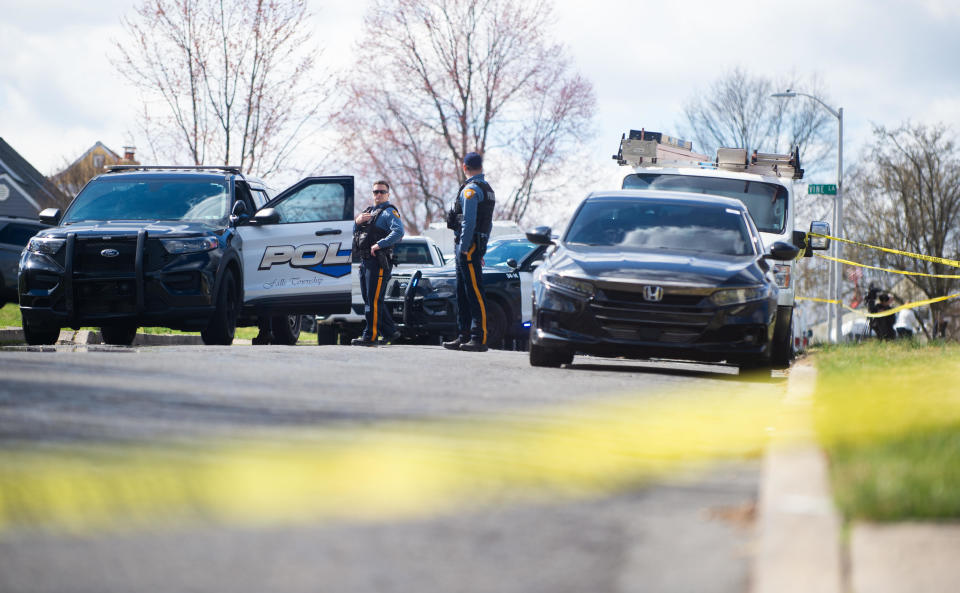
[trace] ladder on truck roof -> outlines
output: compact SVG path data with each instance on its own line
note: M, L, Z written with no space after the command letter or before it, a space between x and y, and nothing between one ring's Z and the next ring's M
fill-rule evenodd
M661 167L672 166L744 172L762 175L802 179L804 171L800 168L799 147L795 146L791 153L785 154L753 152L749 157L747 149L737 148L718 148L716 159L712 160L706 155L693 152L691 142L671 137L658 132L642 130L633 130L622 136L618 152L613 158L621 165L628 165L636 167Z

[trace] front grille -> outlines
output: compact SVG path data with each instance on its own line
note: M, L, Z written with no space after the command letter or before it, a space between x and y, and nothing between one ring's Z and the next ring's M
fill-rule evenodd
M399 298L405 296L411 279L411 276L392 276L388 282L385 293L385 298Z
M698 306L706 296L700 294L666 293L660 302L645 301L641 292L601 289L590 302L590 310L600 327L611 337L617 339L683 344L696 342L714 316L714 311Z
M133 280L111 281L84 282L77 285L77 291L79 312L84 315L91 315L121 313L136 313L136 295L135 284Z
M101 239L77 239L74 263L74 271L85 274L124 275L130 275L134 273L136 253L136 237L134 237L105 241ZM117 256L111 257L104 256L103 253L108 250L117 252Z

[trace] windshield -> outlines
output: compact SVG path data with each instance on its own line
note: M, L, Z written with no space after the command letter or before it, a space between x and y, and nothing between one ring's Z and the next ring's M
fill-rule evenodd
M649 173L627 175L623 181L622 189L645 189L710 194L733 198L741 200L747 208L760 231L779 234L784 232L788 193L785 187L778 184L755 181L710 177Z
M213 223L226 221L229 211L229 193L225 181L164 178L129 180L107 178L95 181L87 185L70 206L63 220L63 224L91 220L115 221L127 220L200 221Z
M578 211L565 238L565 243L598 246L699 251L732 255L754 255L754 244L742 211L720 205L688 204L641 199L601 199L587 201Z
M506 261L511 258L515 259L518 263L522 262L525 257L534 250L537 246L525 239L516 239L514 240L502 240L491 243L483 258L486 266L507 266Z

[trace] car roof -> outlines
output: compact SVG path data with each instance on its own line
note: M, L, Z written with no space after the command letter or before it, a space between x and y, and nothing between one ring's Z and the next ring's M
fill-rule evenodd
M631 190L615 190L597 191L589 193L584 201L621 200L625 198L634 198L655 200L668 203L710 205L734 208L745 211L747 207L738 199L709 194L656 190L633 189Z
M99 175L94 179L124 179L132 181L138 179L198 179L221 180L233 177L246 181L249 185L259 188L267 188L266 183L258 178L238 173L228 169L219 170L215 168L198 170L187 168L180 169L176 168L168 169L134 169L111 171Z

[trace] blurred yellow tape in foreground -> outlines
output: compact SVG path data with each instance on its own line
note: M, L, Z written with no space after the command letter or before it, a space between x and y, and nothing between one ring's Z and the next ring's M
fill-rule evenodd
M0 531L26 527L78 532L139 528L161 529L189 523L267 524L301 522L326 518L365 519L426 515L466 506L608 493L713 460L757 456L772 431L789 432L793 418L780 407L785 383L717 381L718 388L695 396L676 392L643 393L576 406L515 410L506 418L392 424L300 433L280 432L257 443L212 442L206 445L129 448L125 443L52 451L7 449L0 454Z

